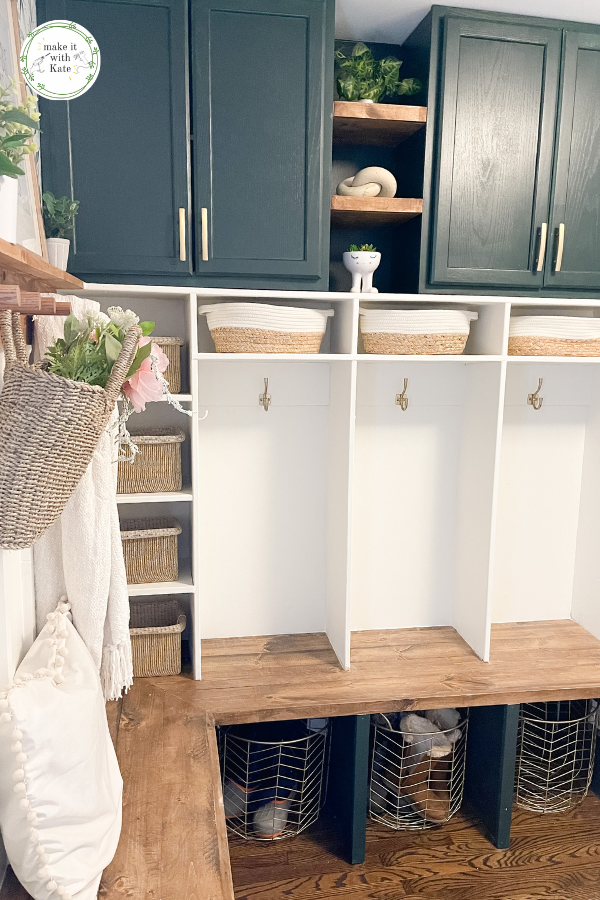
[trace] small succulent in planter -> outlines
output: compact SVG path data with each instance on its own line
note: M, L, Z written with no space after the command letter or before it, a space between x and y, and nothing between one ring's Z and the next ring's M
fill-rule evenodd
M399 79L399 72L402 62L391 55L380 60L375 59L373 53L365 43L357 42L349 56L338 47L335 52L338 75L336 81L338 93L343 100L380 102L383 98L391 98L404 95L412 95L420 91L422 86L419 80L414 78Z
M76 201L66 196L57 199L53 193L48 191L42 194L44 224L50 263L66 272L70 241L74 232L74 219L78 212L80 201Z
M362 293L378 293L377 289L372 286L373 274L380 264L381 255L372 244L351 244L348 251L343 254L343 261L345 268L352 274L352 283L351 292Z

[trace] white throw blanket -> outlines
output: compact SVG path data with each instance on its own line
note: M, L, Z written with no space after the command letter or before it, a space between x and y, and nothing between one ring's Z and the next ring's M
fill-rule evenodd
M101 438L92 460L61 516L33 546L37 627L39 632L46 622L46 615L55 609L58 597L66 593L72 606L73 623L99 669L105 700L116 699L132 685L133 677L129 623L129 599L120 533L116 493L117 465L117 447L114 439L116 415ZM44 339L52 340L51 317L46 317L44 324ZM62 329L64 318L55 324ZM76 315L84 310L73 309Z

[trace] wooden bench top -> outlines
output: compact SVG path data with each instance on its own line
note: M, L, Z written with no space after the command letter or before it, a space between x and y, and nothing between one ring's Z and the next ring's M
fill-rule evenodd
M125 785L122 836L115 859L104 874L99 897L114 900L234 900L214 725L236 722L341 715L459 705L493 705L535 700L586 698L600 695L600 642L571 620L493 626L491 663L482 663L452 628L360 632L353 635L351 672L342 671L325 636L320 634L203 641L203 681L195 682L189 676L137 679L113 717L115 735L118 726L117 751Z

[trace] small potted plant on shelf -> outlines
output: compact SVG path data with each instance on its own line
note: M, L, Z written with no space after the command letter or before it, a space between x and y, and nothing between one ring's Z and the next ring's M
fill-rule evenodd
M0 238L16 244L17 235L18 177L25 174L20 165L26 155L37 151L38 146L30 140L35 132L39 130L39 121L40 115L35 108L37 101L35 97L29 95L25 103L15 105L8 98L16 95L14 81L7 87L0 86Z
M377 103L386 98L393 98L404 95L413 95L421 90L421 82L415 78L399 79L399 72L402 62L393 56L388 56L376 61L370 47L359 41L353 48L349 56L338 46L335 53L338 76L336 81L339 97L344 100L371 103Z
M351 244L348 251L343 253L343 261L345 268L352 274L352 283L351 292L364 293L378 293L377 289L372 286L373 273L380 265L381 255L372 244L365 244L359 245Z
M43 204L43 214L49 261L53 265L66 272L70 244L74 230L74 219L78 211L80 201L73 200L66 196L57 199L52 192L44 192L42 196Z

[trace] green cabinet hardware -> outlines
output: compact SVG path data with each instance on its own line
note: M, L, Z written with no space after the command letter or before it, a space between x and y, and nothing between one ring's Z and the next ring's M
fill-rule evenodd
M71 272L103 280L105 275L153 275L190 273L189 247L180 243L189 234L188 162L187 66L184 59L187 42L187 4L183 0L43 0L38 5L38 20L70 19L86 27L98 42L101 54L101 72L92 88L74 101L41 101L43 186L58 196L66 194L81 201L69 268Z

